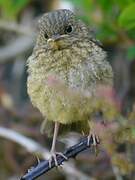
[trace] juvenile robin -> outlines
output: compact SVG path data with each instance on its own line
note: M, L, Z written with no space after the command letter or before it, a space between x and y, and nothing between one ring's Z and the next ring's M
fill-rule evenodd
M72 11L63 9L44 14L39 21L39 31L35 47L32 54L27 61L28 67L28 78L27 82L28 92L33 105L39 109L45 119L44 123L42 125L42 130L51 134L53 134L53 139L51 151L52 155L50 161L50 167L53 157L57 166L57 153L66 158L64 155L55 151L55 146L58 133L66 132L68 128L80 132L88 132L90 128L90 119L92 113L91 102L91 97L95 95L96 91L95 90L99 84L112 84L113 74L112 69L106 58L106 54L103 50L100 43L93 36L86 24L79 20L78 20ZM93 141L96 145L95 137L93 135ZM90 134L88 137L88 143L89 145ZM54 133L51 131L54 130Z

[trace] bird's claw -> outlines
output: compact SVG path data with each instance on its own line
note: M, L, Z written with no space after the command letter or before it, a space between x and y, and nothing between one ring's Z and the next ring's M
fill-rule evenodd
M65 160L69 160L68 159L63 153L59 152L55 152L51 153L51 156L49 160L49 168L53 167L51 166L53 159L54 161L54 163L56 167L60 164L58 164L57 155L62 156Z
M97 135L93 134L90 134L88 135L87 146L91 146L90 145L91 136L93 141L92 145L97 146L97 144L101 143L100 142L99 137Z
M97 146L100 142L99 137L98 136L94 134L90 134L88 137L87 144L87 146L90 146L90 141L92 137L93 143L92 144L94 147L94 151L97 156L98 151L97 150Z

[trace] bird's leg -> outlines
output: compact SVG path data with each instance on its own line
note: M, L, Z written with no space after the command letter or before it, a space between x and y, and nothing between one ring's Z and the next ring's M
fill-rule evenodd
M55 122L54 132L53 136L53 140L51 149L51 153L55 152L55 148L56 142L57 137L60 124L57 122Z
M68 159L65 155L60 152L56 152L55 149L56 141L57 137L60 124L57 122L55 122L54 132L53 136L53 140L51 149L50 154L51 152L51 158L49 160L49 166L51 169L51 163L54 158L55 166L58 166L57 155L59 155L63 157L67 160Z
M97 146L100 143L99 137L95 134L94 130L93 130L94 128L93 129L91 128L91 123L89 122L90 131L89 130L88 141L87 141L87 146L90 146L90 140L92 136L92 139L93 139L93 144L92 144L94 146L95 152L97 152ZM92 130L91 129L92 129Z
M92 136L93 141L93 145L96 146L97 146L97 143L98 145L100 141L98 136L94 133L90 132L88 136L87 145L88 146L90 146L90 140Z

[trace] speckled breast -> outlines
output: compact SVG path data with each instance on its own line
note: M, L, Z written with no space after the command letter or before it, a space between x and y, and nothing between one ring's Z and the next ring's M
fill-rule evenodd
M105 64L103 66L103 62L105 58L105 53L101 49L97 47L93 52L92 44L81 44L79 45L73 45L71 49L65 49L61 51L52 52L52 51L45 52L44 48L39 50L40 51L35 51L32 56L28 60L28 71L29 73L27 85L28 87L28 93L34 106L38 108L44 116L45 116L50 120L54 121L58 121L64 124L70 123L74 121L78 121L83 119L88 116L87 103L86 101L81 99L81 101L77 99L66 97L59 95L55 89L50 88L46 83L47 77L52 74L52 75L56 75L69 87L83 91L84 90L88 92L88 93L92 93L97 82L101 82L103 80L107 80L112 78L112 70L109 64L105 60ZM73 102L77 100L79 102Z

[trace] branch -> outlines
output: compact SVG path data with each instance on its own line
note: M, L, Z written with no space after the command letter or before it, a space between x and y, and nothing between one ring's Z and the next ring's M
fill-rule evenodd
M34 40L34 34L31 34L31 36L23 36L19 37L13 42L8 43L8 45L4 46L6 47L0 48L0 64L15 60L15 57L21 54L22 54L28 50L32 48Z
M0 128L0 137L2 137L15 142L18 144L19 144L25 148L25 150L26 148L28 152L33 153L40 153L43 157L47 158L49 157L49 153L47 149L43 148L40 144L33 140L27 137L26 137L15 131L7 128L1 127Z
M50 155L49 150L42 146L38 143L30 138L27 137L15 131L8 128L0 127L0 137L2 137L8 139L17 143L25 148L31 153L36 154L40 154L44 159L48 159ZM63 172L64 170L64 173L72 175L78 179L79 180L83 179L84 180L93 180L93 178L88 176L82 172L80 172L74 165L73 167L73 163L69 162L66 162L63 167L62 170Z
M44 161L40 162L37 166L24 175L21 179L22 180L32 180L38 177L55 167L55 163L53 159L51 163L51 168L49 168L49 161L47 160ZM65 150L63 154L69 159L70 158L75 158L76 156L76 155L85 150L88 148L90 148L93 143L93 139L91 136L89 146L87 145L88 139L86 136L85 138L84 138L77 144L73 146L72 146ZM66 162L65 158L59 155L57 155L58 166L59 165L61 165L65 160ZM99 143L97 140L97 144Z
M31 22L31 26L33 27L22 25L24 24L18 24L15 22L10 22L2 20L0 20L0 30L2 29L8 31L15 32L21 35L15 39L11 42L10 42L6 45L5 46L0 48L0 64L2 63L6 63L10 61L12 61L16 59L15 57L21 54L22 54L32 48L33 44L35 40L36 32L36 26L32 26L32 24L36 24L36 19L35 19Z
M30 36L33 31L33 30L30 26L26 26L22 24L18 24L15 22L10 22L2 20L0 20L0 29L6 30L7 31L11 31L15 32L19 34L26 35Z

